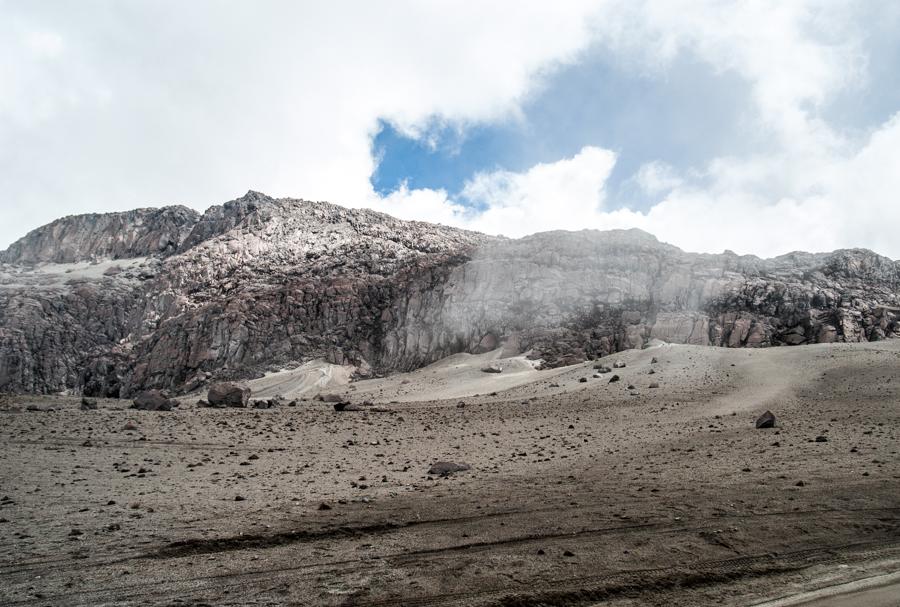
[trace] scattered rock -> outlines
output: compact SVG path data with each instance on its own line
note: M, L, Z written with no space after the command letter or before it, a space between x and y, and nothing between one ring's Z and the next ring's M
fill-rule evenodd
M95 400L82 397L80 405L80 410L84 411L87 410L96 410L98 407L97 401Z

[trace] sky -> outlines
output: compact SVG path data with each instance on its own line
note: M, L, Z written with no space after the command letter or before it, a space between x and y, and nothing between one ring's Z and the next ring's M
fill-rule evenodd
M768 257L793 251L864 247L900 260L900 3L887 1L735 0L385 1L282 2L278 1L0 0L0 249L39 226L65 215L180 204L202 211L249 191L376 209L406 219L419 219L513 237L549 230L640 228L686 250L717 253L727 250Z

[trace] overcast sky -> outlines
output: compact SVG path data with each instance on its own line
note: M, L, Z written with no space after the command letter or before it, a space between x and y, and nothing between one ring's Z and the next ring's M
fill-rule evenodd
M0 249L35 227L64 215L180 203L201 210L257 189L272 195L327 201L512 236L552 229L639 227L689 251L772 254L863 246L897 259L900 247L900 3L889 1L557 1L301 2L0 0Z

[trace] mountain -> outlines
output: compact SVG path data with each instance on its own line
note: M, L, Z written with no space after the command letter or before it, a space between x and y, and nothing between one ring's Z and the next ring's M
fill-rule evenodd
M513 240L422 222L401 221L375 211L250 193L200 214L180 206L67 217L31 232L0 254L0 391L48 393L62 391L124 398L150 386L185 392L218 378L247 378L316 358L353 366L359 376L413 369L451 354L504 348L507 353L526 352L546 366L557 366L640 346L653 339L690 344L747 347L882 339L900 336L900 263L859 248L822 254L794 253L766 260L751 256L690 254L638 230L547 232Z

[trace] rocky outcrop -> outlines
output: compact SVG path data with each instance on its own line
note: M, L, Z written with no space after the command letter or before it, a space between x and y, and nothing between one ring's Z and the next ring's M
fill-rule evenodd
M105 214L91 214L66 217L32 231L0 254L0 262L11 264L34 264L43 262L70 263L101 258L117 259L170 254L175 252L197 223L198 213L181 205L161 208L152 208Z
M360 376L412 369L456 352L481 352L503 347L505 356L521 351L551 367L641 346L653 339L693 344L745 347L882 339L900 334L900 264L862 249L823 254L793 254L769 260L732 254L706 255L687 253L640 231L548 232L512 241L427 223L401 221L376 212L251 193L200 215L175 206L157 211L163 219L150 220L147 211L134 211L136 226L124 227L127 239L99 226L123 226L124 214L67 218L36 231L3 253L0 269L0 390L38 392L69 391L101 396L129 396L150 388L185 392L223 380L245 379L317 358L354 366ZM54 244L54 234L69 244Z

